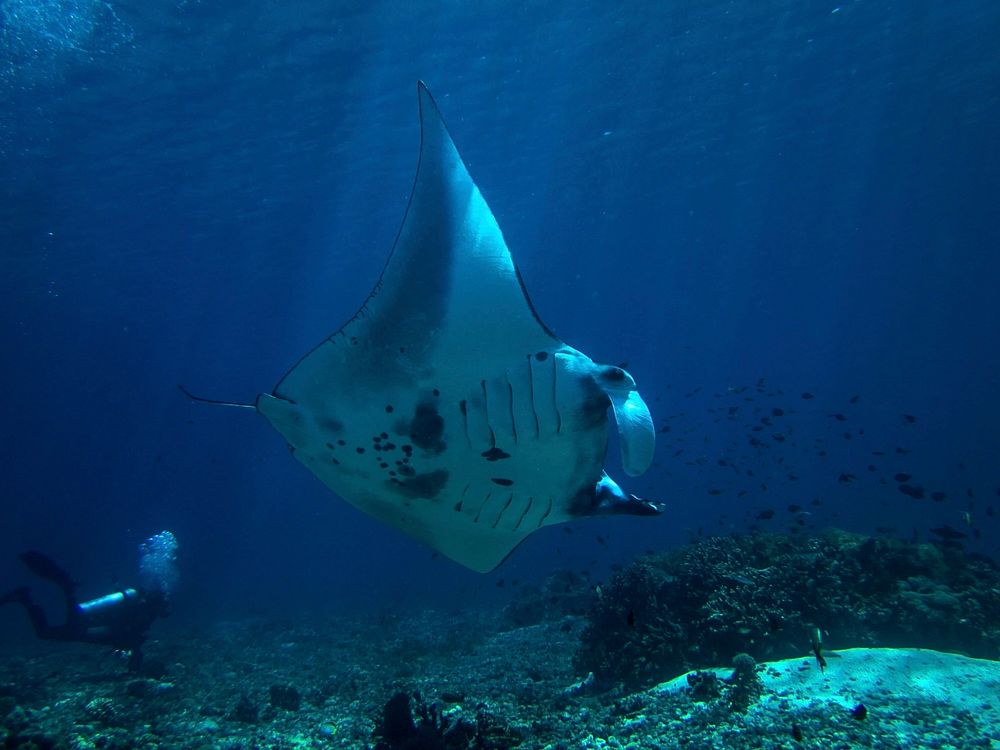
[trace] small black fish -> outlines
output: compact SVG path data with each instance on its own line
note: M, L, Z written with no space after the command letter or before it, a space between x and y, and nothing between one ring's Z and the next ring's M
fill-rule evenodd
M708 490L708 494L713 496L717 496L722 494L724 490L713 488L712 488Z
M860 703L850 710L850 714L856 721L862 721L866 719L868 715L867 707L862 703Z
M796 513L802 510L801 506L795 504L791 504L787 506L787 512L792 513Z
M812 634L811 643L813 652L821 672L825 672L827 664L826 660L822 652L822 635L819 628L814 628Z
M849 401L850 404L855 404L859 402L860 396L856 394L850 398Z
M896 453L901 455L905 455L910 453L911 451L908 449L900 447L896 447L895 450Z
M838 482L845 484L853 482L856 478L856 476L852 474L848 473L841 473L838 478Z
M915 423L918 419L913 415L903 413L902 417L906 423L911 423L909 424Z
M774 517L775 513L774 509L764 509L755 516L756 520L768 520Z
M833 418L838 421L846 421L847 419L846 415L839 413L828 414L829 417Z
M626 621L628 627L633 628L635 627L635 617L634 610L630 609L627 614Z
M785 412L782 408L774 407L772 410L772 415L776 417L779 417L784 416Z
M899 483L903 483L908 482L911 478L911 474L901 472L894 475L894 480Z
M947 496L945 492L936 491L931 494L932 500L936 502L941 502L945 500Z
M958 531L948 525L944 525L940 527L930 529L931 532L945 540L952 541L968 538L965 533Z
M967 488L966 493L967 497L970 499L974 499L975 495L974 490L971 488Z
M801 398L805 400L810 400L814 398L814 394L813 394L809 392L804 392L801 394Z
M496 581L495 586L498 588L503 588L505 584L505 582L503 578L501 578Z
M922 499L925 495L925 491L923 487L915 486L903 483L898 486L898 490L905 495L918 499Z

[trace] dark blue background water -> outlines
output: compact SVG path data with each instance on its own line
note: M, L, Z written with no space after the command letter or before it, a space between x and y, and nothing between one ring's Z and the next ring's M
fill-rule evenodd
M511 578L529 582L565 565L603 575L609 564L704 533L745 529L761 509L777 510L769 526L893 527L906 538L942 524L982 535L971 546L995 554L1000 528L986 507L1000 505L998 176L1000 172L1000 6L993 2L798 2L530 3L120 2L4 0L0 5L0 330L3 406L0 589L27 580L13 553L30 546L52 551L95 594L134 577L137 543L165 527L181 542L182 583L174 621L286 612L467 604L509 596ZM493 576L464 571L336 499L288 454L281 438L257 415L188 403L177 383L211 397L250 401L358 308L382 266L406 205L418 143L415 79L426 79L474 176L498 218L539 313L559 335L600 362L628 361L663 433L654 469L627 488L669 502L664 518L601 520L538 532ZM903 470L928 491L921 501L901 495L892 476ZM10 612L0 626L22 636L28 628ZM775 406L786 414L753 433ZM793 502L813 515L788 513Z

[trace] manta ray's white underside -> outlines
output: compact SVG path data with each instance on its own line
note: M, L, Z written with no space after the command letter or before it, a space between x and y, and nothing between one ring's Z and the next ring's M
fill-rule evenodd
M651 464L654 442L652 421L631 377L619 368L598 365L554 336L535 314L495 218L469 174L426 87L418 83L421 121L421 148L416 178L406 215L387 264L367 301L350 321L301 359L271 392L257 399L257 408L287 440L297 458L336 493L360 509L418 539L465 566L484 572L496 567L529 533L543 526L602 511L646 512L652 506L624 493L603 473L609 405L618 419L625 472L638 476Z

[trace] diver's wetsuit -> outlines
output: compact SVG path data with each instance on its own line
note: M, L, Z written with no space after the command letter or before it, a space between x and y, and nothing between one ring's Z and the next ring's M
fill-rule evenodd
M33 601L27 587L16 589L0 599L0 603L19 603L24 607L37 637L46 640L102 644L130 652L129 669L135 672L142 664L141 647L154 620L170 613L166 596L159 590L146 591L128 588L85 602L78 602L75 593L75 584L66 572L45 555L34 551L18 555L28 568L37 575L58 585L63 592L66 608L65 623L52 625L42 607Z

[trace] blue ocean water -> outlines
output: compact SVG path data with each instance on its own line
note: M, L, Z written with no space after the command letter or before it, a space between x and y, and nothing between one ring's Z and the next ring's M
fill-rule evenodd
M160 528L173 530L180 543L175 620L314 611L503 602L511 580L532 581L567 566L603 577L611 565L706 534L768 527L803 531L828 526L926 539L945 524L968 535L968 548L997 556L1000 506L1000 318L997 210L1000 181L1000 6L990 2L735 2L719 0L640 4L491 2L252 3L1 0L0 10L0 338L3 354L1 582L25 581L14 554L30 546L53 553L94 595L137 576L137 546ZM189 403L177 384L213 398L250 401L356 310L379 274L405 209L417 153L416 79L428 82L472 173L501 224L539 314L562 338L602 362L628 362L662 432L655 467L627 488L668 503L663 518L592 520L535 533L494 575L472 574L336 499L288 455L282 440L259 416ZM0 629L25 636L26 624L9 616ZM899 483L925 488L923 499L901 493Z

